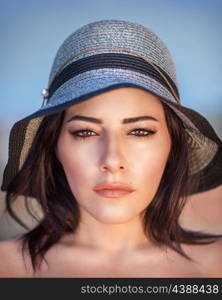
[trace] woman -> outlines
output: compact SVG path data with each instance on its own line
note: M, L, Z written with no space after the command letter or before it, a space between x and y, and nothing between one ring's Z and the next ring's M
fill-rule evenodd
M34 197L40 205L43 215L37 226L17 239L0 242L0 254L3 259L0 268L1 277L216 277L222 276L222 235L214 235L209 233L189 231L179 225L179 217L188 195L208 190L222 184L222 143L209 123L202 115L181 105L177 86L175 70L169 51L159 38L144 26L130 22L114 20L102 20L84 26L70 35L59 48L53 64L49 80L49 87L43 90L44 103L39 110L16 123L10 132L10 148L9 159L4 174L2 189L7 191L6 197L7 209L16 220L17 217L11 206L18 195L24 195L28 206L30 197Z

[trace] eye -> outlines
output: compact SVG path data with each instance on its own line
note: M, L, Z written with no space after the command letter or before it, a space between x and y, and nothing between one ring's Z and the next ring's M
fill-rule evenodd
M136 132L135 136L140 137L147 137L156 133L155 131L142 128L137 128L132 131L130 132Z
M80 139L78 138L83 139L88 138L94 136L99 136L94 131L88 128L83 128L85 129L75 131L70 133L75 137L73 138ZM132 134L133 132L136 133L132 135L135 135L137 137L147 137L151 135L155 134L155 131L142 128L137 128L131 131Z
M87 138L91 136L95 136L98 134L95 134L95 132L88 128L84 128L84 129L72 132L71 133L74 137L74 138L78 139L79 138Z

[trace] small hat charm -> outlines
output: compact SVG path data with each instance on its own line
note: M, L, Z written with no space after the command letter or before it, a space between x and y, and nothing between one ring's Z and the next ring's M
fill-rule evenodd
M45 99L49 96L49 92L47 88L44 88L42 91L43 98Z
M43 97L43 101L42 106L43 106L47 103L47 99L49 95L49 90L46 88L44 88L41 93Z

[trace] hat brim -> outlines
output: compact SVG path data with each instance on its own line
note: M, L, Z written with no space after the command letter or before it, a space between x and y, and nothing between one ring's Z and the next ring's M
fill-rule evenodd
M9 184L23 166L28 154L37 131L44 117L61 111L72 105L80 102L107 91L123 87L131 87L140 88L152 93L160 97L162 101L168 105L178 115L185 125L189 144L189 156L191 164L191 176L200 178L199 184L196 189L191 191L191 194L202 192L216 187L222 184L222 142L211 125L206 118L194 110L172 101L173 96L165 91L160 92L160 87L152 84L147 85L128 81L125 79L120 82L110 82L106 84L102 81L100 86L94 86L86 92L83 79L82 94L80 88L78 96L75 94L73 99L73 92L69 85L68 91L64 87L53 96L58 97L35 112L15 123L10 132L9 143L9 158L3 176L3 180L1 188L5 192Z

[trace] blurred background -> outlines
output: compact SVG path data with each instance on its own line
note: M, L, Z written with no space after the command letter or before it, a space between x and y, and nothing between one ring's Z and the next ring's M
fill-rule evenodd
M146 26L158 34L168 47L174 59L177 71L177 76L182 104L198 111L210 121L219 137L222 138L222 60L221 56L222 50L222 0L188 0L184 1L174 0L86 0L79 1L69 0L0 0L0 71L1 93L0 124L0 181L8 156L8 141L10 129L15 122L38 109L42 103L41 90L47 87L50 69L57 51L62 42L74 31L87 23L103 19L119 19L133 21ZM210 193L203 193L194 197L192 204L192 214L187 205L185 212L184 222L189 226L197 226L222 232L222 223L220 214L222 207L222 189L218 188ZM9 238L24 230L3 213L4 207L4 193L0 193L0 239ZM31 218L28 222L33 225Z

